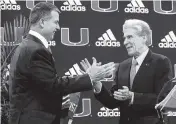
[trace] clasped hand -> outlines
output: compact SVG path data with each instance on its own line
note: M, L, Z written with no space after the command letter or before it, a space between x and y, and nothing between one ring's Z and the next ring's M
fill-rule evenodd
M130 100L131 100L132 96L132 92L128 90L130 89L126 86L123 86L123 89L118 89L118 91L114 91L114 95L113 93L114 98L121 101Z
M92 82L96 82L101 80L112 75L112 74L115 69L115 64L116 63L112 62L102 65L100 64L102 63L97 63L97 61L93 56L92 60L93 58L93 62L92 66L86 58L80 62L81 65L86 73L88 73L92 81Z

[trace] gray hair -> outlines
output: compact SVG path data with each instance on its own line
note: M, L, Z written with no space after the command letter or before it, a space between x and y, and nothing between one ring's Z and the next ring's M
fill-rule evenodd
M123 32L124 30L124 29L131 28L136 29L138 33L136 33L140 36L146 36L147 38L146 45L149 46L151 42L152 38L152 31L148 23L142 20L136 19L129 19L127 20L126 20L123 26Z

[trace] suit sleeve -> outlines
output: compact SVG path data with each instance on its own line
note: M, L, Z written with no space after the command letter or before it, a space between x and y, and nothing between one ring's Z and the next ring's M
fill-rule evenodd
M172 67L171 63L169 59L165 57L164 59L158 61L156 65L156 72L154 80L154 93L138 93L134 92L134 102L132 106L139 109L153 109L155 107L157 98L158 95L165 83L172 78Z
M118 78L117 74L118 70L116 73L116 76L113 83L114 84L109 92L102 84L102 88L100 93L96 94L95 95L96 99L101 102L104 106L110 108L108 109L113 109L119 107L120 107L120 105L124 102L114 99L114 98L113 94L115 90L118 90L118 86L114 83L118 81L117 78Z
M35 83L35 87L36 87L47 92L53 93L56 94L60 94L60 93L64 95L80 91L84 91L92 89L92 86L90 78L87 74L81 76L77 76L74 78L64 77L60 77L58 76L54 65L51 60L52 60L52 56L51 53L50 53L44 49L40 49L35 51L34 51L31 57L29 66L28 67L29 71L29 75L32 81L31 83Z

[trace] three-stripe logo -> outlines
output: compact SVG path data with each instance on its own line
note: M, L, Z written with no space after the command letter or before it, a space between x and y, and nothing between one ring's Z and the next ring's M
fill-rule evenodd
M140 0L132 0L131 3L128 4L127 7L145 7L142 1Z
M123 10L127 13L149 13L149 9L145 7L142 1L143 0L132 0L131 3L127 4L127 7Z
M116 40L115 36L114 35L111 30L112 29L108 29L102 36L97 39L99 40L95 42L95 45L99 47L101 46L104 47L120 47L120 42Z
M0 10L21 10L21 6L19 4L18 6L16 0L0 0Z
M81 2L79 1L81 0L67 0L62 4L65 6L61 6L60 10L61 9L63 11L86 11L85 5L84 7Z
M70 106L70 95L69 94L65 96L63 96L62 101L62 109L69 108Z
M78 0L67 0L67 1L62 4L69 6L67 5L82 5L80 1Z
M82 72L79 70L81 70L78 64L76 64L78 63L74 64L72 68L68 69L70 70L66 72L65 75L68 76L72 76L73 77L78 75L82 75Z
M170 31L168 35L164 36L166 37L160 40L162 41L157 45L161 48L176 48L176 36L173 31Z
M16 1L17 0L0 0L0 4L17 4Z

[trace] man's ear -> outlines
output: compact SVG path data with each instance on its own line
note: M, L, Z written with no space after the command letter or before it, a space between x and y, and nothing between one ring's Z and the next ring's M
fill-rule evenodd
M42 17L39 21L40 28L41 26L43 29L45 21L44 20Z
M147 36L145 35L143 36L142 37L145 44L146 44L147 40Z

